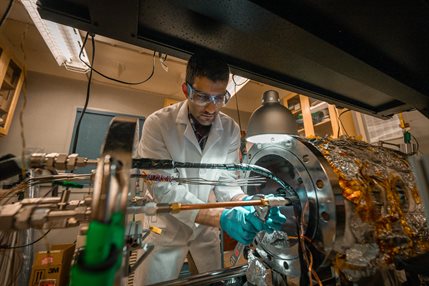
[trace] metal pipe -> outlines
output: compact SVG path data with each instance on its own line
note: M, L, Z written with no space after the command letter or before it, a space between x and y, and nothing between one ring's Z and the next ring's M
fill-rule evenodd
M62 192L61 199L59 205L59 210L64 210L68 202L70 195L70 190L67 189Z
M31 228L25 231L25 235L24 244L29 246L24 247L23 252L23 264L21 273L23 274L19 276L19 285L29 285L30 276L33 262L33 245L31 244L34 240L34 230ZM28 188L28 196L31 200L31 198L35 198L39 196L39 186L32 186ZM36 176L36 172L34 170L30 170L30 180Z
M14 263L16 266L15 259L15 255L16 249L11 248L13 249L7 250L5 250L5 254L4 257L7 258L7 265L3 280L4 285L9 285L10 281L9 282L9 277L14 271ZM12 235L11 246L11 247L15 247L17 242L17 233L15 230ZM17 281L12 281L12 286L15 282ZM11 277L11 281L13 279L12 275ZM10 254L9 256L6 254ZM1 283L1 278L0 281Z
M142 213L149 215L155 215L161 213L173 213L188 210L194 210L216 208L228 208L240 206L269 206L269 201L265 199L260 200L240 201L218 202L214 203L196 204L182 204L177 202L169 204L165 203L157 203L151 202L146 204L142 206L127 206L127 213L135 214Z
M149 286L159 286L163 285L164 286L193 285L198 286L207 285L227 279L243 276L245 275L248 267L248 265L244 265L232 268L231 268L195 275L189 277L152 284Z
M213 203L191 204L184 204L177 202L168 204L166 203L157 203L153 202L147 203L142 206L129 206L127 209L128 213L136 214L139 213L143 213L147 215L155 215L161 213L174 213L182 211L191 210L209 209L216 208L227 208L247 206L260 206L264 207L271 206L283 206L290 205L290 200L282 198L280 199L267 199L263 198L258 200L240 201L217 202Z
M220 244L221 260L221 268L223 269L225 266L225 261L224 263L225 258L224 251L224 234L223 230L220 230L219 236L220 240Z
M172 212L176 211L193 210L201 209L220 208L229 208L233 207L250 206L268 206L269 204L267 200L265 199L260 199L260 200L238 201L218 202L212 203L194 204L190 204L172 203L171 206L171 210Z

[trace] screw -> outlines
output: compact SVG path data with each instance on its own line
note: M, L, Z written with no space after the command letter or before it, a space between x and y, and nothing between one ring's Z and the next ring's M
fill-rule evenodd
M320 179L316 181L316 184L317 188L322 189L324 186L324 182Z

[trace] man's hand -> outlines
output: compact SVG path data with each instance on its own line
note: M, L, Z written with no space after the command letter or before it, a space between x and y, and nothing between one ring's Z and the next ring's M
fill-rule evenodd
M280 208L278 207L272 207L270 209L267 217L265 223L268 227L269 228L268 232L272 234L273 230L277 230L277 231L281 230L283 224L286 223L286 217L280 212Z
M282 225L286 222L286 217L280 212L280 208L278 207L271 207L268 214L265 219L265 230L270 233L271 233L275 230L281 230ZM252 196L246 196L241 199L244 201L248 201L256 199L261 199L261 196L256 195L256 197ZM250 206L246 207L245 207L248 211L253 212L255 211L254 207ZM271 194L263 196L265 198L271 198L276 196L274 194Z
M251 244L257 233L263 230L267 230L265 224L252 212L243 207L235 207L235 208L223 210L220 218L220 222L221 228L231 236L232 238L245 245Z

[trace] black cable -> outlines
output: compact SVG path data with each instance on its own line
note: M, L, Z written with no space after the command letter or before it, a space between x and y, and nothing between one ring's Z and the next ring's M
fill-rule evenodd
M237 113L239 125L240 131L242 130L241 120L240 115L238 101L238 95L236 89L238 85L235 80L234 77L236 75L233 75L232 78L234 85L234 90L236 106ZM244 83L240 84L241 85Z
M10 13L14 0L10 0L8 5L0 21L0 27L2 26L7 18L9 13Z
M343 110L338 116L338 120L347 136L349 136L349 135L343 124L342 120L341 119L341 115L343 115L343 114L348 112L352 110L348 109L347 110ZM339 137L340 133L340 125L338 125L337 139Z
M419 143L417 139L414 135L410 134L412 138L413 138L416 143L416 149L415 153L417 154L419 151L419 147L420 147Z
M161 61L166 61L166 60L168 56L167 54L162 54L161 52L157 52L158 56L158 57L160 60Z
M160 170L165 169L187 168L212 169L218 169L232 171L251 171L267 178L271 179L280 185L284 189L285 193L289 195L293 198L299 198L299 197L295 189L290 185L277 176L269 170L265 168L255 165L240 163L241 164L231 163L227 164L215 163L202 163L182 162L178 162L171 160L162 160L147 158L141 158L137 159L132 159L132 168L151 170L156 169Z
M72 153L75 153L76 151L79 135L81 123L89 102L90 93L93 69L91 68L90 67L90 72L88 80L87 90L85 102L83 109L80 116L77 124L76 129L75 135L72 147ZM92 57L91 66L93 66L95 58L95 48L94 37L95 36L91 35L92 41ZM87 33L81 51L81 53L83 49L87 40L89 33Z
M153 63L152 70L149 76L145 79L141 81L137 82L130 82L124 81L108 76L97 70L93 67L93 64L89 65L83 60L81 56L82 56L83 48L85 47L87 38L89 33L87 33L80 52L79 54L79 58L83 64L84 64L97 74L107 79L120 83L128 85L137 85L142 84L150 80L154 74L155 68L155 57L156 53L154 50L153 55ZM94 47L94 42L93 45Z
M22 248L33 245L34 244L38 242L44 238L51 230L50 228L47 232L46 232L40 237L34 241L30 243L24 245L16 246L12 246L0 245L0 249L13 249Z
M235 75L232 76L233 81L236 86L240 86L245 84L250 80L246 80L239 84L236 83L234 77Z

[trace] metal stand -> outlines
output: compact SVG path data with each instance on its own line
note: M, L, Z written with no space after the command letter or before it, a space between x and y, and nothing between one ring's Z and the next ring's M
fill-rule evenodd
M29 285L29 280L31 275L32 267L34 256L34 249L33 245L29 245L23 248L23 265L21 271L21 275L19 276L18 285ZM34 231L31 227L25 231L25 237L23 241L23 245L31 244L34 240ZM29 187L28 191L28 198L35 198L39 196L39 185ZM34 178L36 175L34 170L30 170L30 178Z

